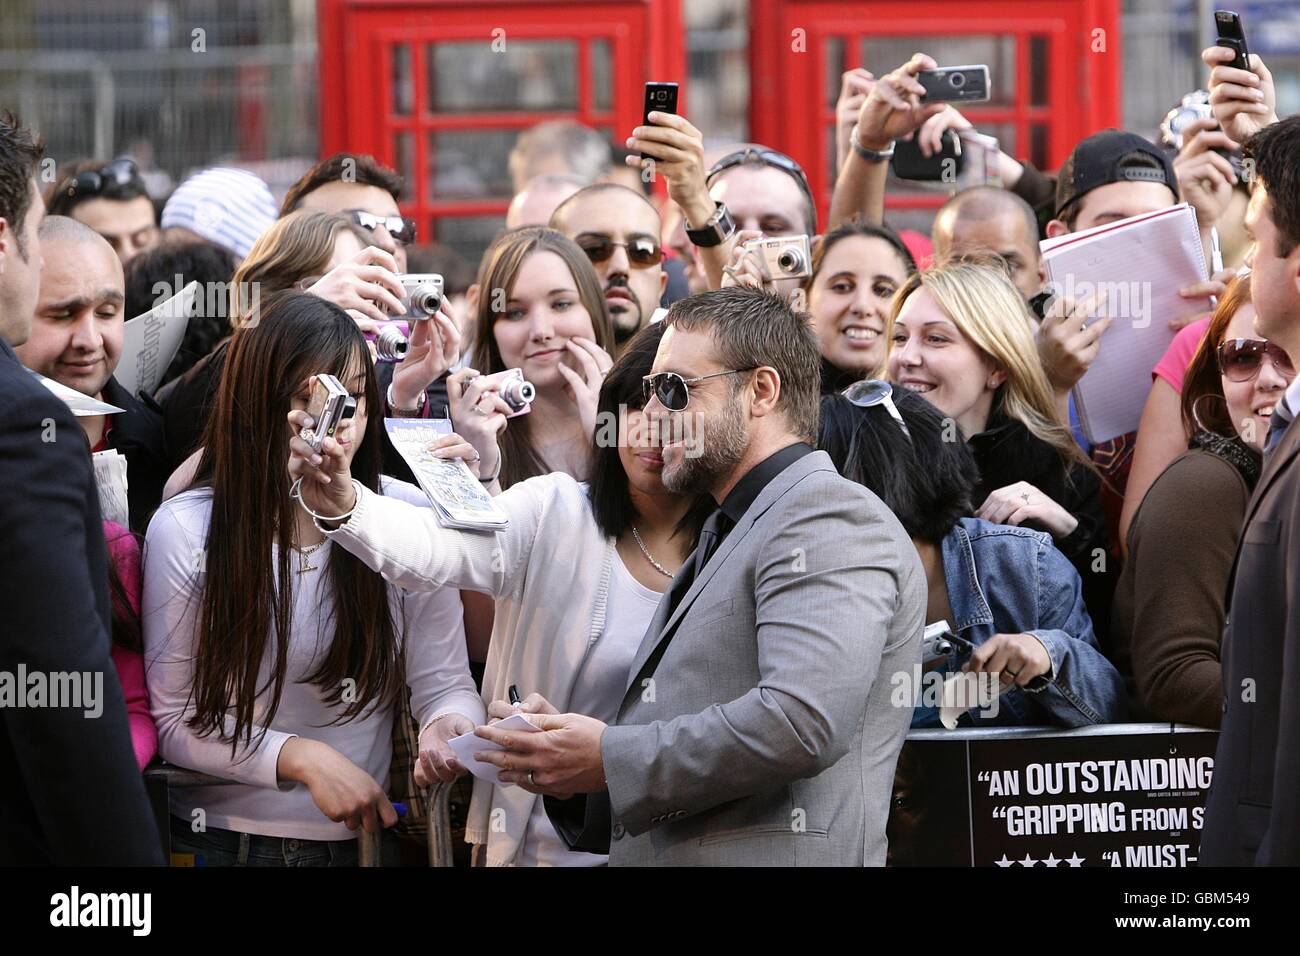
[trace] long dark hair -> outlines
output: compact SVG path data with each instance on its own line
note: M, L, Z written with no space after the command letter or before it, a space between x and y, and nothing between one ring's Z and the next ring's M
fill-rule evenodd
M199 607L192 696L196 710L189 723L200 735L214 732L231 741L232 757L242 739L250 741L257 698L269 689L269 701L256 722L269 727L278 708L286 677L295 577L291 564L297 516L287 472L289 426L286 419L294 396L313 373L329 372L345 380L358 367L364 370L367 425L350 467L353 476L372 491L379 491L383 409L374 369L362 334L345 311L318 296L287 291L272 297L261 309L259 321L242 326L232 338L194 483L211 488L212 506L206 545L206 576ZM334 547L327 566L333 609L334 636L321 662L303 681L320 687L326 705L341 704L346 680L355 681L355 694L337 720L346 721L361 715L371 703L396 705L403 682L400 650L385 581L341 547ZM264 682L258 674L269 655L270 671ZM228 731L222 727L228 715L233 721Z
M619 538L627 529L636 517L626 472L619 455L617 428L623 409L640 410L644 407L642 378L650 373L658 346L665 329L664 323L652 323L635 334L605 377L598 399L597 425L593 451L592 469L588 492L597 525L607 537ZM701 528L714 507L712 499L705 495L698 495L675 529L674 534L687 533L693 545Z
M1202 428L1226 438L1236 438L1239 433L1227 409L1218 362L1218 350L1236 313L1251 300L1251 279L1238 277L1228 284L1227 293L1219 299L1217 306L1185 373L1183 387L1180 394L1180 411L1186 433L1190 437Z
M493 326L504 310L503 296L508 298L526 258L536 252L554 252L565 262L573 276L580 300L591 318L595 343L607 351L613 348L614 336L599 278L586 254L572 241L557 231L540 226L526 226L504 233L495 240L484 255L477 278L479 291L475 328L475 344L471 361L480 374L493 374L506 369L493 333ZM514 418L500 438L501 466L500 484L503 489L528 478L548 473L552 470L533 447L530 438L529 415Z

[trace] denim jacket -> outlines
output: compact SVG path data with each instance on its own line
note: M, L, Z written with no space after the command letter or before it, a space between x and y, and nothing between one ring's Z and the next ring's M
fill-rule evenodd
M983 717L977 708L962 718L961 725L1054 725L1071 727L1121 721L1125 715L1125 693L1121 675L1098 648L1089 615L1083 603L1081 579L1073 566L1054 546L1049 535L1028 529L999 525L973 518L961 518L942 542L941 550L949 599L955 620L949 622L954 632L977 646L998 634L1029 633L1047 648L1052 671L1000 696L997 717ZM916 707L911 726L939 726L936 708ZM966 655L955 649L945 663L948 672L959 671Z

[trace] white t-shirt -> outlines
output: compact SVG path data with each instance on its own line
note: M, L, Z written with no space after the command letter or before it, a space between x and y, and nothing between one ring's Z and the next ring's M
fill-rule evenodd
M594 717L606 723L614 721L626 687L631 664L653 618L662 595L644 586L634 578L616 552L607 601L604 629L585 657L570 696L568 711ZM517 858L518 866L595 866L607 863L607 855L570 851L556 833L545 812L543 799L536 800Z
M325 706L321 688L301 681L317 667L332 637L332 596L326 571L335 543L328 539L309 555L294 553L291 566L315 568L290 576L294 593L286 678L276 715L259 742L257 735L265 710L260 701L254 719L254 745L240 750L241 761L232 761L229 742L214 735L200 737L186 723L194 712L189 700L194 674L193 655L204 575L203 564L211 506L210 489L192 489L165 502L151 520L146 538L142 619L147 684L162 756L170 763L239 782L227 785L178 789L172 793L173 813L188 820L201 808L209 826L264 835L313 840L347 840L356 834L322 815L304 784L278 785L277 765L280 748L296 734L326 743L366 771L386 790L391 756L392 709L331 724L347 705ZM420 725L442 713L457 712L479 724L485 713L469 672L459 592L450 588L409 594L390 584L390 604L398 634L406 621L406 678L411 691L411 709ZM416 487L385 478L384 494L428 507L428 498Z

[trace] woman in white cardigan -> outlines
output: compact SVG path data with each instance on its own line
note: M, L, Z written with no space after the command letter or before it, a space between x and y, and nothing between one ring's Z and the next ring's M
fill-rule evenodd
M712 501L668 493L661 481L662 460L642 412L642 377L649 373L663 328L656 323L636 335L612 368L600 390L591 483L581 484L562 471L521 481L494 499L510 520L505 532L481 533L443 528L430 512L360 490L350 522L331 538L399 587L414 591L447 585L489 593L496 598L496 613L482 690L484 701L504 701L512 684L524 695L524 712L547 706L612 721L624 692L630 665L672 575L693 549L700 525L713 507ZM567 850L547 818L540 798L520 788L475 780L466 838L489 865L598 865L603 856ZM494 432L485 428L464 438L449 435L436 450L441 457L463 457L474 471L494 475L498 459ZM422 755L416 779L447 778L464 770L444 745L434 755ZM291 440L296 460L312 456L298 438ZM290 415L290 421L300 427L302 416Z

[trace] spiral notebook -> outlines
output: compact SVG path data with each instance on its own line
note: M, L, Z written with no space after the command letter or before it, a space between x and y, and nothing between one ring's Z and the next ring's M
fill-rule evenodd
M1107 305L1089 323L1108 314L1116 319L1102 336L1099 351L1090 368L1075 386L1074 401L1082 429L1089 442L1096 444L1136 430L1152 381L1152 371L1176 335L1168 321L1210 308L1208 298L1204 304L1178 296L1178 290L1209 278L1194 210L1185 202L1170 207L1041 242L1040 246L1050 287L1078 301L1101 289L1107 292Z
M508 525L508 518L461 459L441 459L428 452L428 445L453 431L449 419L404 419L386 418L385 425L390 440L406 462L429 499L440 522L446 527L471 530L502 530Z

